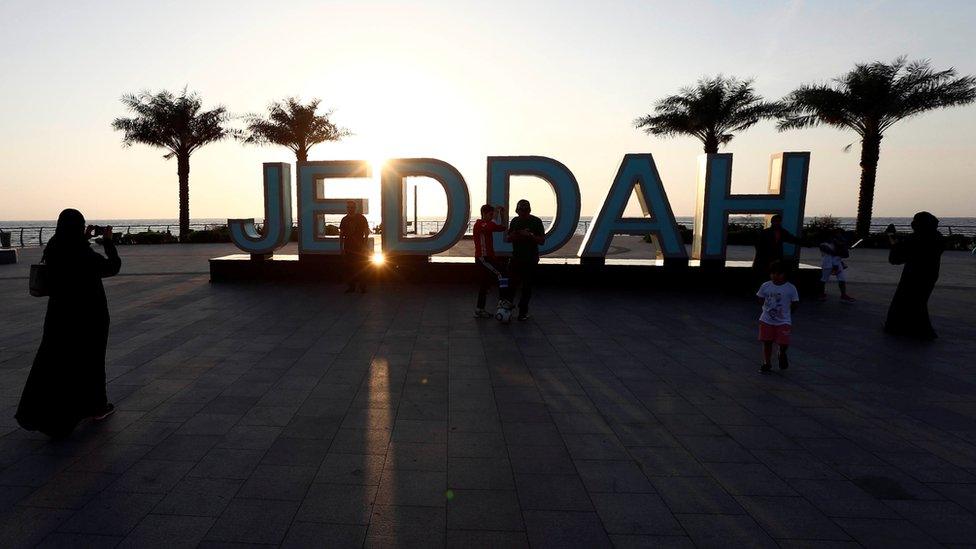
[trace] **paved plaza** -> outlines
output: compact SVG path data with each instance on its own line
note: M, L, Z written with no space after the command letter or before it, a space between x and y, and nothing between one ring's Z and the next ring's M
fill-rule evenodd
M644 291L548 288L542 280L535 294L531 321L506 325L472 318L474 288L460 285L387 285L364 295L342 293L339 285L209 284L205 258L226 253L227 246L122 247L123 274L105 282L112 318L107 368L109 396L119 411L104 423L84 423L64 442L19 429L12 417L41 334L45 300L28 297L25 264L38 253L27 249L20 265L0 266L0 538L3 547L181 547L270 546L305 547L412 546L425 547L678 547L963 546L976 542L976 257L947 253L943 280L930 302L939 341L926 344L887 338L879 329L899 271L867 251L852 260L854 306L837 302L803 302L796 314L791 369L759 375L758 307L749 296L648 288Z

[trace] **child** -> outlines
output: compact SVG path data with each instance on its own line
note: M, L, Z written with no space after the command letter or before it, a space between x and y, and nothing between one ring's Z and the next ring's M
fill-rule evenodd
M486 204L481 207L481 218L475 222L473 229L473 236L475 244L475 256L480 276L480 284L476 309L474 314L475 318L490 318L494 315L485 310L486 297L489 289L494 285L502 282L504 278L504 271L502 263L496 258L493 247L493 233L506 231L507 227L507 221L504 207ZM499 288L499 299L505 299L506 288ZM497 214L500 223L494 222Z
M819 247L822 254L822 276L819 285L820 291L817 301L823 301L827 300L826 285L832 275L836 276L841 294L841 301L845 303L852 303L857 301L847 293L846 280L847 265L843 260L849 257L849 246L842 230L837 229L829 241L821 243Z
M763 363L760 370L763 374L771 371L771 362L772 347L775 342L779 347L779 367L782 371L788 368L787 350L789 346L791 334L791 313L796 307L799 300L797 289L794 285L786 281L786 268L782 262L774 261L770 267L770 281L763 283L756 294L762 306L762 313L759 320L759 339L763 345Z

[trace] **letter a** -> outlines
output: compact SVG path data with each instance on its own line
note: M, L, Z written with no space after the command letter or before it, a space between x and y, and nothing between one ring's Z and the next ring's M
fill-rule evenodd
M604 258L614 234L640 235L656 235L665 260L687 260L687 252L681 238L673 213L651 154L626 154L623 160L602 207L593 220L583 240L579 253L580 258ZM638 190L638 198L647 217L622 217L629 198L635 186Z

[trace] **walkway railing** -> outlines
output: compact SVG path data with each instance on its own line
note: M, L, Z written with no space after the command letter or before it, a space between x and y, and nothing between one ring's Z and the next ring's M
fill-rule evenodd
M19 227L0 227L0 231L11 234L11 245L19 247L36 246L43 246L55 232L55 226L23 226ZM167 232L178 231L178 224L139 224L131 225L113 226L115 232L128 234L146 231ZM416 230L411 224L407 231L412 234L427 235L438 232L444 225L444 221L418 221ZM976 237L976 226L940 225L940 230L947 235L963 235L969 237ZM208 230L224 226L218 223L190 223L190 230ZM576 234L585 234L589 227L591 221L580 221L577 226ZM880 233L884 231L888 224L872 224L871 233ZM911 226L903 223L895 226L899 233L911 233ZM846 230L852 231L855 227L854 222L842 223L838 225ZM473 227L473 219L467 227L466 234L471 234Z

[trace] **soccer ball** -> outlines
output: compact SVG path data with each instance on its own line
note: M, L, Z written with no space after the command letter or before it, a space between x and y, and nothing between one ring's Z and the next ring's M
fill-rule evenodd
M497 320L505 324L509 323L513 315L514 308L511 302L504 300L499 301L495 317Z

